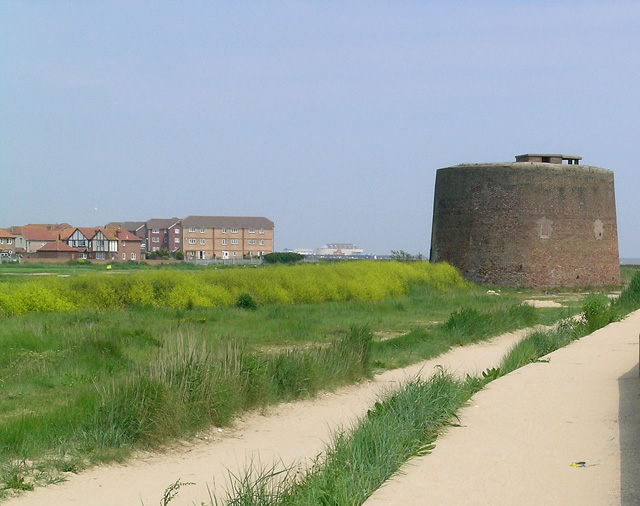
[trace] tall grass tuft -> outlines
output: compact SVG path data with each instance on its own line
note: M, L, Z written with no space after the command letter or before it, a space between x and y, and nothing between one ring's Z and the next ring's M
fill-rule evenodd
M630 311L635 309L640 306L640 270L636 270L633 275L629 284L622 292L616 301L616 305L625 311Z
M177 339L158 351L156 358L147 366L99 388L97 406L81 425L78 434L83 442L101 448L111 446L131 446L135 444L158 444L181 435L190 434L209 425L228 425L235 415L245 409L312 395L322 388L329 388L361 379L369 374L371 332L364 328L354 327L346 337L327 346L314 346L304 349L287 350L274 354L260 355L248 352L243 342L227 339L209 349L206 343L181 335Z
M533 332L514 346L502 359L499 369L501 375L507 374L512 371L529 363L534 362L548 354L567 345L571 342L595 331L619 319L617 307L604 295L591 294L584 301L580 318L563 320L551 330Z
M230 487L223 498L212 502L218 506L280 506L355 505L362 504L367 497L399 469L409 457L429 453L438 434L455 419L455 412L468 401L473 391L469 384L441 371L426 380L418 378L409 381L399 390L388 394L377 402L352 430L341 430L335 433L328 448L308 471L301 475L289 469L274 466L261 469L252 465L242 476L231 476Z

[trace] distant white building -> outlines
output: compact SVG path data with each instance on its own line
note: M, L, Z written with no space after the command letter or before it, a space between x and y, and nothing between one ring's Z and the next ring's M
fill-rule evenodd
M318 255L339 255L346 256L363 255L363 249L358 247L353 244L349 243L328 243L319 248L317 248L316 253Z
M291 250L287 250L304 256L316 255L316 251L312 249L295 249Z

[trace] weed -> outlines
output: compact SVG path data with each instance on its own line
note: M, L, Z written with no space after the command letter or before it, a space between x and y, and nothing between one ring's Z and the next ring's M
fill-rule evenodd
M239 308L254 310L257 309L257 305L255 301L251 295L247 293L243 293L238 296L235 306Z
M599 294L592 294L584 301L583 306L584 323L586 333L591 333L619 319L617 308L611 304L611 302L606 296Z
M172 484L167 487L164 492L163 496L160 501L160 506L165 506L171 502L175 498L179 491L182 487L187 486L196 485L192 482L181 482L179 478Z
M16 472L8 478L3 486L3 490L9 490L11 489L21 491L26 491L33 490L34 486L31 484L26 482L24 477Z

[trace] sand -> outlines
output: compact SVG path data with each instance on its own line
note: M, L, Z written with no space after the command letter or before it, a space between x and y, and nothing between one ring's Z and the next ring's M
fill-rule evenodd
M461 415L461 427L453 427L440 437L432 454L412 461L368 500L367 505L556 505L639 505L640 501L640 382L638 375L638 333L640 329L640 311L550 355L548 363L534 363L496 381L477 394ZM170 505L197 504L208 499L208 490L223 488L229 471L237 473L253 460L267 466L276 461L305 464L320 453L336 427L348 426L364 414L380 393L417 374L428 375L439 365L458 374L474 373L497 364L509 347L523 335L514 332L484 343L458 348L438 358L401 370L389 371L368 382L322 395L318 399L281 405L264 414L253 413L240 419L232 429L213 430L196 443L185 443L161 454L137 456L124 465L101 466L69 477L69 481L30 492L5 502L7 506L127 505L158 504L166 487L178 479L196 484L183 487ZM577 461L586 461L585 467L571 467Z

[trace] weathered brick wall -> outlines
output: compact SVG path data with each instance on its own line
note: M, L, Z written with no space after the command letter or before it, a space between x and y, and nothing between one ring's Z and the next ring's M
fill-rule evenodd
M512 286L581 286L618 284L620 280L613 173L598 167L539 163L505 163L493 164L462 165L437 170L431 248L431 261L447 261L460 269L464 276L474 282Z

